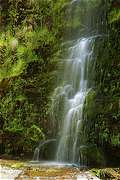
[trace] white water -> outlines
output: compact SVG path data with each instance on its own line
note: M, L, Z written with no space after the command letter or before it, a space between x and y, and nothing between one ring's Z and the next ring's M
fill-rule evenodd
M60 119L58 123L59 125L60 133L60 138L57 150L56 156L56 160L62 162L68 162L72 163L80 161L79 160L79 148L81 144L80 139L81 128L83 117L83 109L86 96L91 87L90 88L90 84L88 88L88 85L89 79L88 75L91 76L88 73L90 65L92 60L93 46L93 39L91 38L84 38L77 40L75 44L70 48L69 49L69 57L66 62L65 73L63 83L64 81L64 86L56 88L55 95L53 103L56 110L55 114L56 113L60 116L59 119Z
M48 139L48 140L40 142L39 144L35 149L32 162L39 162L40 158L40 153L42 152L40 152L42 147L46 145L47 145L52 142L56 142L56 139Z

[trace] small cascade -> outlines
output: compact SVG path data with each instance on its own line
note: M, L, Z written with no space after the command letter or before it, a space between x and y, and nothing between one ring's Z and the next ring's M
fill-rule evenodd
M33 157L33 161L37 161L38 163L39 159L40 150L38 146L37 149L36 147L34 153Z
M64 81L64 86L58 87L55 91L55 96L53 100L53 105L55 112L53 112L53 117L55 118L57 113L59 115L61 119L58 123L60 140L59 141L57 150L56 155L56 160L61 162L65 162L76 163L81 159L80 162L84 161L83 158L82 153L80 157L80 147L84 141L81 137L81 126L83 119L83 110L85 99L89 91L92 87L89 82L89 78L90 74L89 74L92 61L94 38L87 37L89 38L82 38L76 41L74 45L73 46L69 48L69 56L67 60L66 59L65 73L63 83Z
M37 161L36 162L40 161L40 154L41 148L47 144L51 143L52 142L56 142L56 139L48 139L48 140L40 142L38 146L37 148L36 146L33 157L33 161Z

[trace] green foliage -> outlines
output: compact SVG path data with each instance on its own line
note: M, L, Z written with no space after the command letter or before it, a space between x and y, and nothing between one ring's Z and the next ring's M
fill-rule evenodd
M93 108L92 106L93 102L90 103L90 107L88 105L87 117L88 121L87 122L85 121L86 125L90 120L91 124L87 126L87 129L88 135L86 138L86 142L91 142L97 144L97 146L102 146L103 151L106 153L107 160L110 159L114 163L118 160L119 156L119 150L120 144L119 137L120 107L119 103L120 91L120 65L119 67L120 60L120 56L119 52L120 42L119 37L120 33L119 28L119 9L111 8L110 10L111 4L107 2L106 7L106 12L108 19L106 26L107 31L107 36L101 39L96 39L95 46L96 63L95 68L95 73L96 95L94 100L93 98L94 104ZM92 112L93 113L89 113L89 108L91 107L90 112Z
M44 139L45 141L45 137L41 129L35 125L34 125L29 128L31 129L28 129L27 135L31 140L37 142L35 141L39 142L41 140L39 139Z
M86 29L84 25L86 10L86 4L89 8L89 12L91 15L91 6L97 14L102 6L106 8L105 12L108 20L108 23L104 22L104 29L107 29L107 37L96 39L95 49L96 61L95 70L96 68L95 81L95 91L90 91L86 99L84 111L88 113L84 115L83 131L87 133L86 142L96 144L99 146L107 145L110 149L120 146L119 137L120 102L120 40L119 25L120 13L119 9L110 9L111 5L111 1L105 5L103 1L92 0L90 1L81 0L80 2L81 6L76 8L73 13L77 18L71 17L70 22L69 19L70 9L65 11L68 6L69 8L69 0L7 0L1 5L0 14L0 92L0 115L1 127L0 134L2 138L3 153L19 154L25 152L32 152L39 140L45 139L51 130L49 124L50 124L48 115L51 108L50 97L53 89L53 85L56 80L56 74L58 59L57 57L60 55L61 51L60 43L64 36L63 36L65 28L71 31L82 28L82 30ZM61 104L65 100L64 96L60 96ZM84 18L80 19L79 13ZM95 20L98 24L96 17L91 22ZM62 111L63 107L59 107ZM92 13L93 17L96 15ZM55 108L54 111L58 112Z
M87 115L90 116L92 115L90 114L94 112L91 110L95 108L95 104L96 92L93 90L92 90L90 91L89 92L86 98L85 103L85 107L84 105L85 110L83 111L87 112Z
M93 93L90 91L87 96L84 107L84 120L82 126L83 132L83 136L87 144L88 143L95 144L99 147L101 147L104 152L108 162L110 159L110 163L117 163L119 156L120 138L119 134L120 120L120 52L120 37L119 39L120 33L119 29L120 27L119 8L113 8L111 2L101 2L102 8L105 8L105 13L107 17L103 18L103 22L104 26L103 29L99 26L100 35L102 31L106 34L100 38L96 38L95 42L94 51L96 60L95 65L95 75L94 73L95 87Z
M112 10L109 15L109 23L113 23L120 20L120 9L119 8L115 8L117 9Z
M88 164L92 164L94 166L104 166L105 164L105 158L103 153L101 149L99 148L94 144L87 144L87 145L80 147L80 153L82 153L83 157L86 157L88 162Z
M118 146L119 148L120 144L120 134L116 134L118 135L113 135L111 138L111 142L113 145L114 146Z
M1 8L1 18L5 20L0 23L1 26L0 31L0 99L1 97L0 106L1 136L3 138L1 143L3 151L2 153L19 154L28 152L32 152L39 141L43 139L44 140L48 133L47 126L49 127L49 120L48 111L50 104L50 94L51 94L55 77L57 62L56 60L60 50L60 43L63 36L63 32L65 25L65 20L64 18L65 10L68 0L52 1L54 0L45 0L41 1L37 0L36 1L30 0L8 0Z

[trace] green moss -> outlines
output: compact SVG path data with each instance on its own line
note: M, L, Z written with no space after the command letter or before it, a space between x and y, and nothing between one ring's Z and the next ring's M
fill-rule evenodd
M111 142L113 146L118 146L119 148L120 144L120 134L116 135L113 135L111 138Z
M119 8L115 8L117 9L112 10L109 15L109 23L113 23L119 21L120 19L120 9Z
M64 15L68 0L54 1L50 0L48 1L14 0L10 0L5 3L5 7L3 4L1 11L1 17L3 21L0 20L0 53L0 95L1 99L0 104L0 116L1 124L2 131L1 131L3 151L2 153L15 154L15 155L28 152L32 152L40 140L44 139L49 132L48 128L50 123L48 114L48 110L50 105L50 95L52 91L53 84L56 74L56 65L58 61L56 57L61 48L60 43L63 36L63 30L65 26L65 22Z
M95 65L95 72L94 76L95 84L95 95L89 92L86 98L84 109L84 119L82 127L85 135L83 135L86 143L96 144L98 147L102 147L102 150L107 158L108 163L113 164L113 163L117 164L118 159L119 155L119 133L120 107L119 103L120 89L120 83L119 85L120 77L120 56L119 52L120 42L119 38L120 34L119 27L119 19L120 21L119 12L120 12L119 8L113 8L111 2L106 2L106 4L101 2L103 8L105 8L105 13L107 17L103 21L104 26L102 30L100 29L99 30L102 34L102 31L108 36L96 39L95 42L94 51L96 60Z
M104 166L105 164L105 158L103 153L101 149L99 148L94 144L88 144L84 146L81 146L80 149L80 153L82 153L83 157L85 157L87 160L88 165L91 165L92 163L92 166Z
M92 116L94 112L92 111L95 107L95 103L96 93L94 90L90 90L88 93L88 94L85 101L84 112L86 112L88 117L91 117Z
M34 125L33 125L28 129L27 136L33 141L38 142L42 139L46 140L45 139L45 136L42 131L38 126Z

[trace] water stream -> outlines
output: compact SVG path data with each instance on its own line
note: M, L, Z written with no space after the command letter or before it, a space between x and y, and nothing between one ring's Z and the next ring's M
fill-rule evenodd
M58 111L60 110L60 106L64 107L62 111L62 116L60 117L63 117L61 125L62 126L60 132L60 138L56 154L56 160L58 161L76 163L79 159L79 147L81 143L80 141L81 125L83 118L83 110L85 98L87 94L92 87L88 86L88 77L89 67L92 60L93 46L93 38L87 37L89 38L82 38L76 41L74 45L73 46L69 48L69 56L67 60L66 59L66 64L64 80L64 86L55 90L58 92L57 97L58 105ZM62 104L61 103L61 98L63 99Z
M40 161L40 157L41 149L43 146L47 145L52 142L56 142L56 139L48 139L48 140L40 142L39 144L35 149L33 157L33 162L39 162Z
M95 9L90 1L86 0L72 0L69 7L69 11L70 19L69 26L71 26L71 30L69 27L68 30L67 39L64 40L63 44L66 48L67 45L67 56L65 55L61 61L64 67L61 74L59 78L60 82L54 92L52 99L51 114L52 114L53 130L52 130L54 135L57 140L57 145L55 157L56 162L77 163L75 164L86 165L86 157L82 153L81 149L86 146L84 137L82 129L82 125L84 120L83 116L84 108L84 104L88 93L93 87L94 67L95 61L94 56L94 43L96 37L101 36L99 33L98 28L96 28L99 24L99 15L95 23L95 17L92 16L93 13L91 8ZM34 154L34 159L39 160L40 147L37 147Z
M87 165L87 160L82 152L83 148L87 147L88 148L85 142L84 135L82 129L84 118L84 105L86 98L88 94L93 88L94 66L95 65L94 50L95 39L102 36L97 32L99 32L97 27L99 20L99 16L97 23L93 26L96 18L92 16L93 12L93 6L90 1L84 0L83 1L77 0L72 0L70 6L70 17L71 29L68 33L68 42L67 39L64 41L70 43L67 47L67 59L65 54L63 73L65 75L61 75L61 82L55 90L53 97L52 116L54 123L58 132L58 144L55 157L56 161L63 162L76 163L82 165ZM82 5L84 6L82 10ZM82 29L82 34L80 33Z

